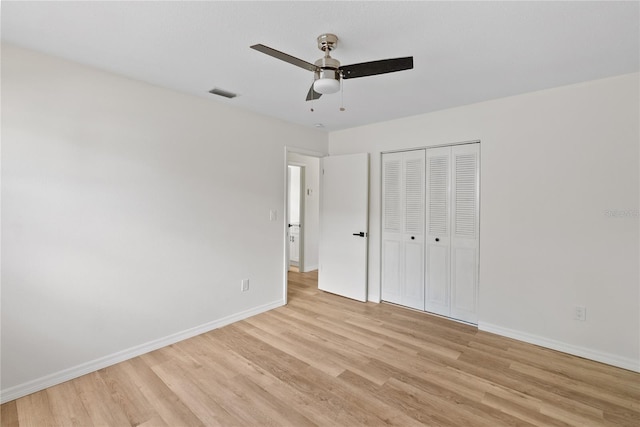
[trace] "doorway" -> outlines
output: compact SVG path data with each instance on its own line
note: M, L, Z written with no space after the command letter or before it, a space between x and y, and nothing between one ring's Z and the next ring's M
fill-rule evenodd
M289 240L290 235L289 231L291 222L289 218L289 209L290 205L289 198L289 166L302 166L301 173L304 180L300 193L301 217L300 225L303 235L302 242L298 241L301 247L302 263L298 259L298 269L303 273L318 270L318 259L320 231L320 160L326 154L299 148L285 147L284 180L285 199L284 212L284 232L283 281L282 287L283 291L283 299L286 305L287 299L287 280L291 258L289 254L291 242Z
M283 300L287 302L287 281L291 262L290 251L296 251L295 225L289 220L290 200L296 202L296 196L289 197L291 191L289 182L296 182L286 177L295 176L295 172L289 173L289 166L304 166L304 182L302 195L304 210L300 229L304 237L299 239L302 256L299 260L300 274L318 270L318 289L361 301L366 301L368 297L367 279L368 229L368 199L369 157L368 153L360 153L323 157L286 149L285 178L286 201L285 208L286 215L283 265L284 269Z
M287 301L287 286L288 274L290 270L302 273L311 272L318 269L320 227L319 223L320 193L320 160L323 154L302 149L286 148L285 153L285 216L284 228L285 233L284 250L284 300Z
M293 164L288 164L288 172L287 176L288 190L288 219L289 261L289 271L301 272L305 271L304 266L304 229L303 225L304 221L305 200L305 166Z

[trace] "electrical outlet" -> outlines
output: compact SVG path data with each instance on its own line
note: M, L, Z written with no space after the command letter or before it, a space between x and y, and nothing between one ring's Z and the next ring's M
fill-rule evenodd
M575 308L574 319L577 320L582 321L586 321L586 307L582 306L576 306Z
M244 292L248 291L249 289L249 279L243 279L241 282L241 291Z

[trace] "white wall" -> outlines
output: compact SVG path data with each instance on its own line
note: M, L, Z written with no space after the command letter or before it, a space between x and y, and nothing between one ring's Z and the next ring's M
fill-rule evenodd
M327 151L327 133L297 126L236 109L214 101L184 95L8 45L2 45L2 384L2 399L8 400L51 384L283 303L284 167L283 149L288 144L322 153ZM250 279L250 292L239 292L242 278ZM278 209L278 221L270 221L270 209Z
M289 162L305 166L305 185L304 198L305 208L303 227L304 225L304 272L307 272L318 269L319 228L319 170L320 158L303 155L297 153L291 152L287 154Z
M369 299L380 299L380 152L481 139L480 285L479 328L640 371L639 217L639 74L631 74L507 98L333 133L329 137L329 150L332 155L359 152L371 152L371 174ZM575 305L587 306L587 321L581 322L573 319Z

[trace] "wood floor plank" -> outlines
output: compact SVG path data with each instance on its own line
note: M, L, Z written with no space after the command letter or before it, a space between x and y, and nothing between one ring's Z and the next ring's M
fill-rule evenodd
M211 384L203 388L195 375L190 369L185 369L177 363L163 363L152 368L157 375L164 381L165 381L178 398L185 402L193 413L207 426L228 426L243 425L242 419L235 416L225 409L222 404L210 390ZM194 374L196 379L192 380Z
M492 407L505 413L513 416L514 418L522 420L532 425L538 425L564 427L572 425L545 415L541 413L539 408L533 408L529 405L521 405L510 399L507 399L488 393L482 398L482 403Z
M539 368L534 366L526 365L520 362L512 362L508 368L518 371L537 378L544 381L553 381L572 391L579 393L588 394L592 397L617 406L635 411L640 410L640 402L627 393L621 393L613 390L605 384L595 390L587 384L576 379L569 378L562 375L558 375L545 369Z
M551 408L556 408L559 414L568 412L589 421L586 425L597 425L603 421L600 415L603 411L603 407L593 404L592 398L582 399L574 399L570 392L553 382L545 382L511 370L497 371L490 366L485 366L472 360L457 360L452 362L451 366L473 376L476 382L478 377L489 381L505 388L536 397L549 404ZM577 426L585 425L584 422L573 424Z
M299 427L314 426L315 424L300 411L296 407L292 406L287 402L271 395L268 388L264 388L252 381L250 377L240 375L232 382L227 383L228 387L238 393L242 393L247 396L248 405L259 409L266 417L258 421L262 425L269 424L277 426L280 425L284 426Z
M374 367L388 372L390 379L384 386L390 386L397 390L404 390L414 397L420 395L436 407L428 412L435 415L439 413L449 415L448 422L454 421L452 425L466 425L472 421L479 425L512 425L519 424L519 420L501 411L483 404L475 396L467 397L454 385L443 386L429 377L424 377L403 369L399 369L379 361L373 361ZM439 423L444 422L439 419Z
M17 405L19 425L22 426L40 426L44 427L55 426L55 418L52 412L49 404L47 390L43 390L29 395L17 400Z
M349 392L352 396L359 396L370 401L372 406L377 408L378 417L382 420L384 425L411 426L423 425L422 423L408 415L403 409L396 406L385 397L381 387L354 372L347 370L338 376L342 381L343 385Z
M246 333L263 341L268 341L279 349L291 355L325 373L332 376L337 376L344 371L345 368L338 364L333 357L329 357L325 354L318 352L313 349L303 345L293 336L281 334L274 334L257 327L252 330L245 330Z
M640 374L481 331L468 325L391 304L361 303L317 290L317 272L307 273L289 273L288 305L172 345L5 404L0 407L2 427L81 426L151 427L182 426L415 426L625 426L640 426Z
M129 425L133 426L137 426L158 417L151 404L144 395L139 386L127 372L127 366L130 362L126 361L119 364L102 369L98 371L100 374L113 399L127 417Z
M599 382L604 389L616 390L622 393L626 393L629 389L640 393L640 381L633 381L634 374L633 372L621 369L612 369L608 366L603 364L593 367L593 362L583 359L576 360L568 357L541 357L541 351L549 351L546 349L536 348L537 351L526 350L509 347L506 351L506 357L514 361L518 361L528 365L544 369L553 372L557 375L580 379L588 383ZM606 369L601 369L603 365Z
M52 413L54 417L54 424L58 426L74 426L81 427L92 424L91 418L80 399L68 399L67 397L76 393L75 385L71 382L66 382L47 389L47 394Z
M156 415L148 420L137 426L135 427L172 427L172 426L166 423L161 417Z
M127 368L125 372L129 375L138 386L140 390L160 418L169 425L178 425L183 424L196 427L205 427L202 422L175 394L165 382L161 380L149 366L140 358L135 358L122 365Z
M264 370L301 393L311 397L310 401L320 402L325 409L325 415L332 424L340 420L340 425L364 425L357 418L344 409L344 400L333 394L333 387L327 385L331 378L314 369L309 365L296 360L272 347L258 340L241 333L237 326L232 325L219 333L225 341L231 343L236 351L244 357L250 359Z
M111 392L103 380L99 372L93 372L68 382L74 384L75 392L72 396L67 395L65 399L72 400L78 400L82 403L92 422L86 425L103 426L126 426L130 425L129 420L121 406L114 400Z
M0 411L0 425L4 427L19 427L19 421L17 407L15 400L1 406Z

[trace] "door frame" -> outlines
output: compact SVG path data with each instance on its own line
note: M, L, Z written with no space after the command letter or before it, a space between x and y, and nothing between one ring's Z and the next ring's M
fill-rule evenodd
M283 183L284 191L284 203L282 219L281 223L283 252L282 261L283 285L283 296L282 296L285 306L288 301L288 282L289 254L288 227L289 221L288 208L289 204L288 187L288 180L287 178L289 162L288 157L289 153L293 153L311 157L315 157L320 159L329 155L328 153L320 152L292 146L285 146L284 149L283 169L284 173ZM320 191L322 185L320 179Z

